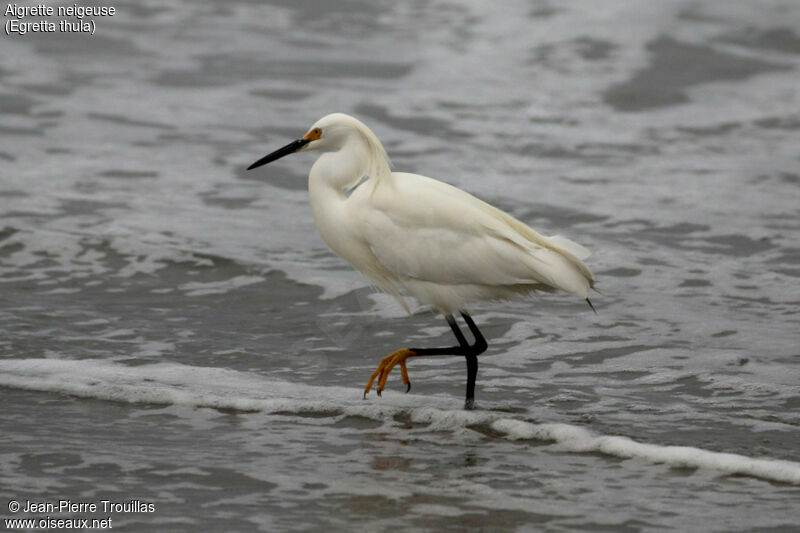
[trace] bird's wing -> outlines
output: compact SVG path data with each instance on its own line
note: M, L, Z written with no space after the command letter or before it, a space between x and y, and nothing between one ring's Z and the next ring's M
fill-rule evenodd
M395 173L391 183L354 193L350 199L358 206L354 210L361 235L382 265L400 279L409 278L448 285L473 284L493 286L525 284L544 284L578 294L584 294L592 275L574 253L562 248L510 216L461 190L441 182L413 174Z
M588 258L591 254L591 252L583 246L560 235L546 237L552 245L570 253L582 261Z

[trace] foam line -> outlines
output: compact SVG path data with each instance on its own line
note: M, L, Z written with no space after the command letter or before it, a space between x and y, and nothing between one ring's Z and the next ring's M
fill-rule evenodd
M766 458L753 458L736 454L715 452L687 446L665 446L637 442L627 437L598 435L582 427L559 423L538 424L488 411L464 411L459 400L439 396L397 395L370 402L361 401L361 390L340 387L319 387L272 380L253 374L224 369L167 363L133 366L99 360L13 359L0 361L0 386L28 390L63 393L81 397L124 402L218 408L269 413L314 413L334 416L355 415L388 421L399 412L409 416L412 421L430 424L432 429L457 431L474 426L483 425L511 440L535 440L551 442L562 449L578 453L594 452L621 458L637 458L674 467L706 468L723 472L800 485L800 463ZM429 407L435 402L440 408Z
M179 405L272 413L279 412L303 413L308 412L340 414L342 408L332 407L331 402L305 401L298 397L307 386L265 380L252 375L231 370L167 363L133 366L97 360L24 359L0 361L0 386L21 389L61 393L81 397L137 404ZM317 397L308 393L305 397Z
M577 452L596 452L620 458L639 458L655 463L662 463L674 467L707 468L729 473L794 484L800 484L800 463L775 459L755 458L729 453L715 452L688 446L663 446L638 442L624 436L599 436L583 428L564 424L545 424L535 425L502 418L492 423L492 428L505 434L507 438L554 441L567 450Z

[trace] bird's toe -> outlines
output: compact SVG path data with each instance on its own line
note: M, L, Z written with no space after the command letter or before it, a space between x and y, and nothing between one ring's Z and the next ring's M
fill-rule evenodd
M407 393L411 386L406 365L406 359L416 353L408 349L401 349L382 358L377 368L371 375L364 391L364 399L377 379L376 390L378 396L382 396L382 392L385 388L388 377L393 368L398 365L400 366L403 383L407 385Z

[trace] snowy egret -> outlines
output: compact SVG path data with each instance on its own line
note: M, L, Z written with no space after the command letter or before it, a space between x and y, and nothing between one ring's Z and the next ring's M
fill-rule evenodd
M420 175L391 171L388 156L376 135L360 121L346 114L334 113L322 118L302 137L256 161L248 171L293 153L314 150L323 152L312 167L309 176L310 203L317 229L328 246L381 289L395 298L409 312L404 296L410 295L444 315L459 345L443 348L404 348L383 358L365 387L365 398L377 377L376 391L380 397L392 368L399 364L403 381L410 390L406 361L409 357L451 355L465 356L467 364L466 408L472 408L478 365L476 357L487 349L487 342L466 310L467 303L483 300L503 300L537 291L562 290L583 298L594 309L587 296L595 281L590 269L581 261L590 255L585 248L561 236L546 237L504 212L451 185ZM453 317L456 312L460 314L475 339L471 345L467 340Z

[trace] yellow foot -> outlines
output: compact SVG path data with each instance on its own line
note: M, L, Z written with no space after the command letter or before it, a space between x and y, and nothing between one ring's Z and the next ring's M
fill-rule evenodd
M375 379L378 378L376 390L380 397L384 388L389 374L394 367L399 363L403 381L407 386L407 393L411 386L406 366L406 359L417 354L409 349L401 349L383 358L377 368L372 374L365 388L364 398L370 390Z

